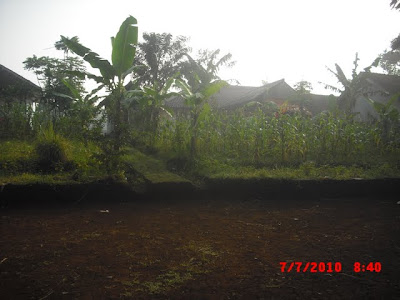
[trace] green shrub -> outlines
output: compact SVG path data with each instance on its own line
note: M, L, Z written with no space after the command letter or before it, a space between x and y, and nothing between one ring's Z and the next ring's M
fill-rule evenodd
M31 123L33 114L32 106L28 105L23 102L17 102L13 103L0 103L0 139L15 138L15 137L22 138L26 138L31 136L33 132L31 127Z
M316 166L314 162L310 161L307 161L300 165L299 169L301 173L305 175L306 176L312 176L315 171Z
M193 162L191 162L190 157L185 155L178 156L178 155L172 158L167 161L167 168L169 171L176 172L187 171L188 168L193 165Z
M63 171L68 160L67 157L67 149L68 145L66 140L56 134L53 129L52 123L50 123L48 127L41 131L39 135L38 140L35 146L35 150L37 158L37 164L39 171L47 173L57 171Z
M61 141L57 140L51 141L39 141L36 146L37 162L40 171L48 172L59 171L64 170L64 165L67 161L66 150L65 152L65 147Z
M0 161L0 169L2 173L9 174L16 174L24 172L31 172L35 170L35 161L32 159L18 158L18 159L6 161Z
M16 174L24 172L30 172L35 170L36 166L35 161L32 155L34 151L33 147L28 141L22 141L11 140L7 141L2 141L0 144L0 170L2 174Z

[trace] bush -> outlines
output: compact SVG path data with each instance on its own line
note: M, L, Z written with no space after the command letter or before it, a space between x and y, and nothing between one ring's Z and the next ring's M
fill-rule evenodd
M82 142L68 140L63 137L47 134L47 139L42 136L46 135L42 132L41 137L36 140L26 141L11 140L3 141L0 140L0 181L16 180L20 182L18 178L24 174L28 174L34 176L34 178L47 178L44 182L50 178L68 178L77 181L87 182L98 178L102 178L105 174L100 162L96 159L95 154L100 151L97 145L91 142L86 145ZM58 172L57 176L54 172Z
M0 141L0 172L3 174L16 174L29 171L29 172L34 171L36 167L36 163L32 155L34 151L33 146L27 141L7 140L9 141Z
M42 171L46 173L64 170L65 165L68 161L67 156L67 143L64 139L59 136L55 134L51 122L50 125L40 133L38 140L35 147L35 151L37 156L37 163L39 171Z
M192 166L192 163L189 156L182 155L180 156L176 156L172 158L167 161L167 169L172 172L178 172L187 171L190 166Z
M35 150L38 157L37 163L38 163L39 170L46 172L58 171L63 169L64 165L67 161L67 157L66 155L65 148L61 142L56 140L51 141L41 141L37 143Z

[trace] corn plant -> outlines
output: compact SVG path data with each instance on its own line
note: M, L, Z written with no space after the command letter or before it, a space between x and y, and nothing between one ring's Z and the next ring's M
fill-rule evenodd
M371 124L358 122L351 117L339 117L332 113L325 113L312 118L304 116L300 113L291 115L283 111L275 115L258 110L251 115L246 114L242 109L231 113L209 110L206 115L198 124L198 149L197 158L207 160L213 159L239 166L251 165L272 167L281 165L294 167L307 163L319 165L343 165L347 166L354 165L368 166L391 160L397 162L396 154L400 154L400 128L393 126L388 134L389 143L383 143L382 138L382 124L378 123ZM178 119L173 126L164 129L159 138L159 149L171 150L180 155L189 155L190 151L191 127L191 121L186 119Z

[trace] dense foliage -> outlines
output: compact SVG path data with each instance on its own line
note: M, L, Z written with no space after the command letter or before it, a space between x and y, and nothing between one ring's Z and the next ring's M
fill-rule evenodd
M338 64L333 73L342 87L326 86L341 93L339 106L314 116L305 109L312 89L310 82L302 81L295 85L295 97L279 107L274 103L259 103L231 111L214 110L207 101L227 83L218 76L219 68L233 66L231 53L220 56L220 51L201 51L196 59L191 57L184 37L174 38L167 34L144 34L145 42L139 44L138 55L135 60L138 31L135 18L129 16L122 24L116 37L112 39L112 62L101 58L91 50L80 44L78 38L62 38L55 46L66 54L63 60L31 57L24 63L39 76L44 85L44 96L41 102L35 107L20 102L0 104L0 147L3 155L0 160L0 174L4 176L27 173L44 174L54 173L67 174L73 180L84 180L90 176L118 175L120 179L131 176L139 169L147 170L142 160L153 161L152 165L163 166L163 163L154 163L154 159L162 160L170 170L195 178L206 176L268 176L278 170L289 170L277 174L284 177L331 176L336 178L365 176L371 170L379 170L367 176L399 176L400 132L399 112L394 108L395 96L386 104L370 103L380 117L370 122L359 122L351 111L360 92L358 88L360 75L357 71L358 59L356 54L352 78L347 78ZM179 96L187 106L180 114L168 109L165 101L172 96ZM94 79L99 87L86 95L81 85L84 78ZM79 58L68 56L74 53L99 70L102 76L87 73ZM394 72L399 68L390 62L386 53L381 59L381 65L387 62L387 71ZM128 85L125 80L130 74L134 78ZM104 89L106 96L98 96L97 92ZM137 150L155 157L150 159ZM377 61L366 70L377 65Z
M33 71L36 75L43 90L43 96L41 102L42 105L46 105L47 108L51 109L51 114L59 116L65 114L72 104L72 95L67 87L63 82L65 80L74 86L80 93L84 93L83 80L77 76L71 75L71 72L79 71L80 72L84 72L85 68L82 60L76 57L71 57L67 56L63 59L44 57L38 57L34 55L24 60L25 69Z
M134 83L141 87L157 86L157 91L161 90L172 76L179 70L180 66L184 60L184 55L192 50L187 46L188 38L181 36L175 38L170 34L165 33L161 34L153 33L143 33L143 39L144 41L138 44L135 60L135 65L142 66L134 71Z
M300 113L292 115L282 110L274 115L264 113L261 109L252 116L246 116L242 110L231 114L227 113L211 112L206 113L199 122L198 145L198 160L216 159L229 164L246 166L267 167L289 166L296 167L307 162L312 162L319 165L359 165L367 168L385 162L398 162L400 139L399 122L390 122L390 128L384 128L382 122L367 124L354 121L352 117L340 117L332 112L319 115L313 118L303 117ZM170 151L180 156L188 155L189 148L190 124L186 119L172 123L168 122L158 134L158 146L161 151Z

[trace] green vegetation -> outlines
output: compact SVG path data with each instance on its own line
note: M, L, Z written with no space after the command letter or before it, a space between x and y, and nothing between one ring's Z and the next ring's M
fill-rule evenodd
M342 180L358 178L366 179L389 178L399 177L399 172L398 168L392 166L387 163L371 168L365 168L357 166L336 166L322 165L318 166L311 162L303 164L296 168L290 167L262 168L258 168L250 166L232 167L234 166L207 162L199 172L201 174L205 177L216 179L254 179L258 178L283 179L291 179L295 180L300 179L312 179L316 180L327 179L331 179Z
M43 183L56 184L73 184L93 181L106 177L106 173L100 162L96 158L96 154L101 150L93 143L89 143L86 147L82 142L76 141L71 141L60 138L47 141L42 138L39 140L27 140L23 141L13 140L9 140L0 142L0 150L2 154L0 157L0 184L10 183L21 184Z
M359 122L351 111L358 95L363 92L358 89L359 75L356 71L359 59L356 55L352 78L348 79L337 64L334 74L344 88L328 87L340 92L339 105L326 112L313 116L304 109L312 88L310 82L302 81L295 86L296 96L281 106L258 103L230 111L215 110L207 101L227 83L218 76L219 68L233 66L230 53L219 57L219 50L200 52L199 58L191 58L184 36L173 40L171 35L144 34L145 42L139 45L138 56L135 60L138 31L136 19L130 16L122 24L118 33L112 40L112 61L107 61L79 43L79 39L62 37L56 44L57 49L64 51L64 60L32 57L25 61L26 67L36 73L44 85L43 99L35 107L16 101L2 102L0 106L0 183L77 183L109 178L126 181L134 184L199 181L205 178L239 178L338 179L400 177L400 124L399 113L394 107L395 97L386 104L371 102L380 118L367 122ZM185 101L187 109L179 112L168 111L165 101L172 96L178 96ZM94 79L99 86L89 94L84 91L82 85L85 78ZM82 59L101 72L101 76L88 73L82 64ZM132 81L126 85L125 78L133 74ZM106 96L98 96L99 90L105 90ZM102 133L107 122L110 128Z
M200 275L209 274L210 266L218 260L220 253L207 244L194 241L189 241L189 243L177 249L186 259L182 262L176 265L168 266L167 270L150 281L141 280L142 274L139 272L135 272L132 280L124 280L122 283L126 289L123 295L128 297L132 297L135 291L145 291L151 294L158 295L162 295L169 291L180 287L188 281L193 280ZM144 267L148 267L154 264L160 264L160 260L150 261L146 257L138 263ZM128 253L127 254L128 256L133 258L134 256ZM166 264L172 264L170 262Z
M46 117L51 120L56 117L60 117L67 114L73 102L73 94L69 91L67 86L62 81L66 81L75 87L80 93L84 93L84 81L73 73L76 72L85 72L85 68L83 62L80 58L69 56L67 51L62 48L57 48L65 51L64 59L45 57L38 57L34 55L32 57L28 57L24 62L25 69L34 72L40 84L43 88L43 93L41 101L42 106L46 109L48 113ZM61 41L55 43L56 48L60 45ZM78 41L78 39L74 36L74 40Z
M176 174L167 171L166 164L165 162L144 154L141 152L133 148L131 148L125 152L125 155L121 158L128 168L134 168L136 172L138 172L153 183L172 182L189 182L185 179Z
M40 171L47 173L62 170L67 166L66 142L62 138L55 134L52 126L50 122L49 128L47 128L40 134L35 146L35 150L37 158L37 164Z
M108 93L104 100L100 102L99 107L105 106L108 119L113 128L110 137L106 142L112 144L112 154L110 148L106 146L101 147L104 152L104 161L106 161L108 175L110 176L115 172L120 173L119 156L121 155L120 151L126 132L126 127L124 126L125 112L122 108L123 102L127 97L127 92L124 85L125 78L133 72L134 68L132 66L134 61L138 36L137 20L130 15L121 25L119 30L115 37L111 37L112 47L112 58L111 62L99 57L97 53L82 45L75 39L71 39L61 36L61 41L67 49L72 51L81 57L93 67L100 71L101 76L97 76L86 72L78 71L73 72L81 78L87 77L95 80L99 84L95 91L105 88ZM76 89L71 84L67 85L72 92Z
M201 122L202 117L207 111L208 107L207 102L211 96L219 91L223 87L227 85L227 83L219 78L216 74L220 66L228 63L231 58L230 54L224 56L215 63L216 57L219 53L219 50L217 50L209 55L207 51L203 57L196 61L188 55L188 63L184 64L183 71L188 81L176 80L177 87L181 89L180 95L185 100L185 104L190 108L190 116L191 120L190 125L190 153L191 159L194 159L197 154L197 147L199 131L199 122ZM205 62L205 67L201 64Z
M207 177L237 177L309 178L322 178L327 177L341 179L359 177L364 178L387 177L398 177L399 173L399 132L393 126L388 130L384 129L379 122L372 124L368 124L357 122L351 119L344 119L332 113L328 113L314 118L305 118L300 114L292 116L281 113L276 116L268 116L260 110L256 115L247 117L241 112L231 115L224 115L220 113L211 113L201 122L198 143L198 154L194 168L198 176ZM165 131L166 136L160 136L159 148L173 152L175 151L174 135L180 132ZM390 130L390 137L385 141L384 137ZM188 149L188 137L185 145L181 148Z

